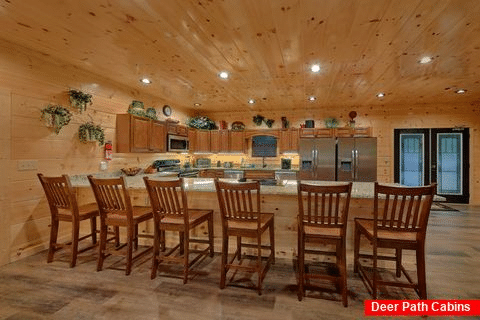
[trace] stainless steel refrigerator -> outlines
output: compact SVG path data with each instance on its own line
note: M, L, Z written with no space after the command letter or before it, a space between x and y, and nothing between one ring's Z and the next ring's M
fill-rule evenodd
M357 138L302 138L299 142L300 169L299 174L299 179L304 180L337 181L356 181L369 182L376 181L377 177L377 142L376 138L367 138L359 137Z
M336 173L337 181L353 181L372 182L377 180L377 139L373 137L357 138L337 138L337 158L336 165L337 169Z
M304 180L311 180L334 181L336 178L335 172L336 164L336 138L302 138L299 142L299 148L300 164L299 179Z

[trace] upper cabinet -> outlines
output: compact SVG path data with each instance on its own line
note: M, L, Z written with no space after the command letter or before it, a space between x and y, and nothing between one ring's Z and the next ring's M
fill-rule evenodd
M146 152L152 152L161 153L166 152L166 122L157 121L129 114L118 114L116 118L116 152L122 153L135 152L141 153Z
M294 152L298 152L298 145L299 133L298 129L295 129L291 128L293 129L288 129L280 130L279 137L279 144L278 142L279 153Z
M230 131L229 134L229 151L233 153L246 153L247 151L245 132L243 131Z
M167 133L181 136L188 136L188 129L186 126L180 125L179 125L175 122L173 122L167 121Z
M195 130L189 135L190 145L190 151L200 153L246 153L246 148L245 133L242 131L218 130Z
M193 144L194 145L190 144L190 150L194 152L204 153L208 153L211 152L210 147L210 131L208 130L195 130L195 132L193 136Z
M210 152L215 153L222 153L229 152L229 133L231 133L227 130L213 130L211 131L210 132Z

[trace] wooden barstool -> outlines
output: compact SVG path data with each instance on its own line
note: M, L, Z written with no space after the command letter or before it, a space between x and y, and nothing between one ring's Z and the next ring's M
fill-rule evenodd
M225 288L227 272L231 269L242 269L248 271L252 271L258 274L258 284L257 289L260 296L262 292L262 282L271 264L275 262L274 216L273 213L265 213L261 212L260 199L260 182L233 183L223 182L215 178L215 184L221 213L222 223L222 237L223 235L220 289ZM242 265L242 247L252 248L256 249L257 253L255 257L256 263L252 266ZM237 237L237 249L231 260L228 262L228 244L230 236ZM262 235L267 229L269 230L270 242L268 246L262 245ZM246 243L242 243L242 237L255 239L257 244ZM269 256L264 258L261 251L267 248L270 252ZM238 257L239 263L233 263ZM264 264L262 260L266 260Z
M298 297L301 301L305 293L305 283L309 283L309 279L325 279L337 283L342 295L342 302L346 308L348 304L347 293L346 241L347 224L352 183L328 186L305 184L299 181L297 186L298 190L298 202L299 206L298 219ZM306 254L326 255L335 256L337 270L334 274L311 272L304 260ZM324 247L328 245L335 245L335 251L328 251L327 248L318 248L318 246ZM314 244L315 246L306 248L307 244Z
M100 237L99 254L97 266L97 271L101 271L103 267L103 263L105 258L110 255L126 255L126 275L129 275L131 271L133 260L147 253L152 250L153 246L147 246L147 248L133 256L133 250L138 248L138 237L153 238L151 235L138 235L138 224L149 220L153 218L152 208L143 206L133 206L131 202L130 196L123 177L108 179L97 179L89 174L88 178L92 187L98 207L100 215ZM118 246L111 250L106 247L107 242L108 226L112 226L117 230L121 227L127 228L127 242L122 246ZM118 250L127 245L127 252L123 253Z
M196 209L188 208L187 196L183 184L183 178L172 181L149 180L148 177L143 177L149 196L154 215L155 227L154 234L154 253L152 263L152 268L151 279L155 278L160 261L173 262L183 264L184 269L183 274L183 284L187 283L188 279L188 275L193 265L203 257L208 256L213 257L214 253L213 210L207 209ZM165 252L165 231L170 231L179 232L179 244ZM208 239L192 238L190 232L205 222L207 223L208 233ZM190 249L190 243L197 243L208 244L208 246L201 251ZM189 258L191 252L196 252L197 254L191 261ZM178 248L179 255L173 255Z
M375 190L373 214L373 219L355 218L354 272L358 273L374 299L377 299L378 286L392 286L414 289L421 299L427 299L425 261L425 242L427 225L433 199L436 192L436 184L418 187L387 186L375 183ZM402 264L402 250L414 250L416 254L417 282L414 281ZM394 280L385 280L381 278L378 266L378 260L387 260L395 262L395 276L399 279L403 273L407 281L400 279ZM371 246L372 254L360 253L360 242L363 235ZM387 255L388 251L378 255L379 248L394 249L394 255ZM367 259L373 264L373 268L362 264L362 259Z
M97 241L96 234L96 218L99 214L98 208L95 202L84 205L78 206L77 200L72 186L69 177L65 175L53 177L46 177L39 172L38 177L43 187L50 208L51 218L51 225L49 246L47 262L49 263L53 261L55 251L67 247L71 249L71 256L70 267L75 267L78 254L94 247ZM60 221L71 222L71 233L72 231L71 241L64 243L58 243L57 240ZM91 233L80 237L80 222L84 220L90 220ZM92 245L80 250L78 248L79 242L90 237L92 240Z

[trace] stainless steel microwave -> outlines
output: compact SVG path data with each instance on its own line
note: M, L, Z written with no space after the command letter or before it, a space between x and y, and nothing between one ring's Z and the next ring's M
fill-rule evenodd
M167 137L168 137L167 150L170 152L188 152L189 146L189 144L188 137L169 134Z

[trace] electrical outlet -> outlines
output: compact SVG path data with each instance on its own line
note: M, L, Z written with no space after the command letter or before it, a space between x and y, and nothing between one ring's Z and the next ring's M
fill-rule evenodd
M34 170L38 170L38 160L20 160L18 161L17 162L17 169L20 171Z

